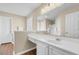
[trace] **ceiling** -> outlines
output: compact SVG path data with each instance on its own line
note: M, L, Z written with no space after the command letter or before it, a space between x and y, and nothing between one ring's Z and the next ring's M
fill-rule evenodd
M0 11L2 11L6 12L11 13L22 16L27 16L28 15L38 7L42 4L39 3L0 3Z

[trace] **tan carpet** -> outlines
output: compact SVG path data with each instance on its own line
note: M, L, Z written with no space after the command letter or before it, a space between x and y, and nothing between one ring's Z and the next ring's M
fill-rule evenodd
M10 42L9 43L5 43L1 44L0 49L0 54L3 55L12 55L13 53L13 49L14 45Z

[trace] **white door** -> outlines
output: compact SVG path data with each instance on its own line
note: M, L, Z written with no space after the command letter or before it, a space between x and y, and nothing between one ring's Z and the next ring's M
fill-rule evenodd
M3 43L12 41L10 30L10 17L2 16L0 16L0 43Z

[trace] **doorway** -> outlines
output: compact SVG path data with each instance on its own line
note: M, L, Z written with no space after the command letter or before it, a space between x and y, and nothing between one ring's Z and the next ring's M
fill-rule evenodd
M12 42L10 41L12 41L11 28L11 23L10 25L11 21L10 23L11 19L11 17L5 16L0 16L0 43Z

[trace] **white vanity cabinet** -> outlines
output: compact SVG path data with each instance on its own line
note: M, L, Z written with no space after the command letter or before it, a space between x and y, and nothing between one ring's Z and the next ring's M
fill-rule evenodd
M58 48L59 47L49 46L49 55L75 55L75 54L62 49Z
M64 50L54 46L48 45L44 43L40 42L38 42L37 45L37 55L76 55L74 53Z
M37 51L37 55L76 55L73 53L60 48L56 47L52 45L50 45L44 42L31 38L29 38L30 41L36 44Z
M48 55L48 44L42 42L32 38L29 38L30 41L36 44L37 51L37 55Z
M48 45L42 42L38 42L37 45L37 55L48 55Z
M37 47L36 51L37 49L37 55L77 55L78 54L77 51L79 51L79 46L77 46L78 44L79 43L75 44L77 43L72 40L72 42L68 42L70 40L66 41L62 41L59 45L57 43L54 39L53 42L47 41L48 40L44 37L43 39L42 35L38 34L40 35L38 35L33 36L32 33L30 37L29 35L29 40L36 44L36 49ZM48 39L52 39L54 38L50 38ZM67 47L68 44L70 46ZM65 42L65 44L63 43L62 42ZM38 37L40 36L41 38ZM48 37L50 37L49 35ZM54 43L55 41L56 43ZM44 34L44 36L45 36L45 35ZM66 44L67 42L67 45ZM70 43L71 44L69 44L69 43ZM72 48L71 49L71 47L72 47Z

